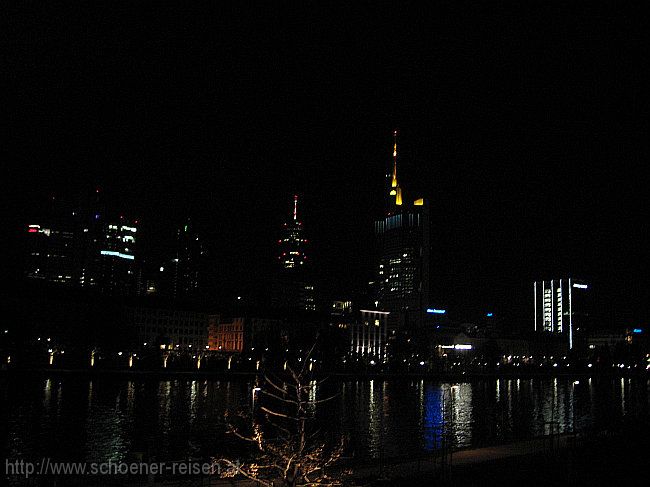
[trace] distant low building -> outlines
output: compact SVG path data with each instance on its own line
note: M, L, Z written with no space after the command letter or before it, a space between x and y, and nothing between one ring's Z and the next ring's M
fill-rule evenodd
M360 310L361 319L349 325L350 341L350 353L358 357L362 357L370 360L374 360L378 363L385 363L387 359L388 324L389 312L378 311L374 310Z
M499 338L477 337L469 336L463 332L455 332L452 330L447 330L433 335L432 348L439 357L445 354L450 354L455 356L460 355L470 357L486 354L494 354L518 356L528 356L533 353L530 340L515 338Z
M234 318L231 322L221 323L216 319L212 318L208 330L208 345L210 350L214 351L231 352L235 352L239 353L243 351L244 341L244 318Z
M601 330L589 333L586 340L588 349L594 350L592 349L607 348L612 349L617 346L626 343L626 335L623 331Z
M127 323L135 328L140 345L146 344L158 346L162 348L181 349L206 349L208 345L208 329L210 321L214 320L214 316L207 313L183 310L140 307L126 307L125 314Z
M330 325L343 330L348 328L352 323L354 319L352 301L348 300L336 300L338 301L333 301L330 310Z

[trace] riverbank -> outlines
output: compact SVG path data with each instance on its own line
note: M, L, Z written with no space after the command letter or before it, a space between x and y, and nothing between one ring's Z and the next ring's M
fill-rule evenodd
M466 382L474 380L491 379L512 379L557 378L573 378L577 380L595 377L650 377L649 371L613 368L612 370L588 371L519 371L493 372L433 373L368 373L364 372L352 373L348 372L340 373L313 372L315 377L328 377L343 380L376 380L393 379L430 380L446 382ZM40 375L45 377L68 376L105 377L112 377L152 379L212 379L220 380L255 379L261 372L249 371L179 370L95 369L24 368L6 368L0 370L0 376Z

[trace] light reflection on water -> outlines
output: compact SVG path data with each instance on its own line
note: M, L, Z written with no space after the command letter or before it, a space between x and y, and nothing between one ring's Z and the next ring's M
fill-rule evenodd
M613 428L625 418L639 418L648 416L648 381L643 379L594 379L575 381L568 379L495 379L455 384L418 380L362 380L342 382L327 381L325 386L312 382L307 393L310 399L321 399L339 391L337 398L316 407L317 422L320 429L346 433L352 453L359 458L395 457L434 451L442 446L442 431L447 431L454 447L476 446L544 434L594 428ZM65 378L47 379L4 380L0 385L5 402L0 411L0 421L6 423L5 450L10 458L49 457L75 461L122 461L139 452L153 454L160 460L176 460L191 457L206 457L238 448L223 432L222 415L225 410L250 406L252 382L239 381L183 380L169 381Z

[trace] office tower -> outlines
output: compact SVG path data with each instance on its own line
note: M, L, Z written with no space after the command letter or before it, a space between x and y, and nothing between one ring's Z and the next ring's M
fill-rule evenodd
M177 228L174 256L171 261L163 265L162 277L163 281L163 293L176 298L188 298L197 296L204 284L203 277L207 252L202 240L196 231L189 217L181 228Z
M430 246L429 211L427 202L421 197L410 201L406 198L398 179L397 166L398 158L397 131L394 130L392 166L386 175L385 200L385 212L383 217L375 222L375 232L378 258L375 292L378 309L390 312L389 325L392 328L406 327L411 328L421 325L429 297L429 260Z
M284 223L280 239L278 241L280 252L279 259L283 268L287 274L296 274L294 275L304 274L305 270L303 266L306 264L307 260L305 249L307 242L303 234L304 230L302 224L297 218L298 196L294 194L293 207L293 215L292 219Z
M101 291L108 294L135 295L139 292L137 267L136 262L137 221L130 222L121 216L118 220L105 224L103 237L100 241L97 285Z
M86 198L80 211L80 225L77 234L81 257L79 283L82 288L100 290L103 257L101 253L107 230L107 212L103 192L97 187L91 195Z
M80 250L77 226L80 212L71 205L58 197L52 196L48 199L47 209L37 223L28 224L25 229L26 238L25 242L26 258L24 272L26 278L46 282L72 286L77 283L79 275Z
M27 234L26 248L27 252L25 271L25 276L30 279L39 280L46 282L73 285L75 281L75 275L74 234L70 228L51 225L47 227L36 224L29 224L26 230Z
M582 281L569 278L534 282L534 328L536 332L556 335L566 337L569 349L574 349L575 333L585 315L585 296L589 290L589 285Z
M308 241L304 235L304 228L302 222L298 220L298 196L294 194L292 218L284 223L278 241L279 251L278 260L279 264L277 286L273 291L272 304L276 307L313 311L316 309L314 293L314 286L310 274L310 264L306 251Z
M114 218L108 217L102 192L97 187L90 198L85 197L74 204L59 198L51 197L48 209L39 223L29 224L26 229L27 239L26 245L27 255L25 266L26 278L90 289L109 294L135 295L145 288L141 271L137 264L135 252L137 236L137 220L130 224L124 217Z

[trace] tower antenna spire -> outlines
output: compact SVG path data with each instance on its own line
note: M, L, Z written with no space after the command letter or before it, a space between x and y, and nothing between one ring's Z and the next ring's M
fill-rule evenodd
M398 186L397 175L397 130L394 130L393 134L394 138L393 159L393 169L391 185L392 188L397 188Z
M294 203L293 216L293 220L296 221L297 221L297 211L298 195L294 195Z

